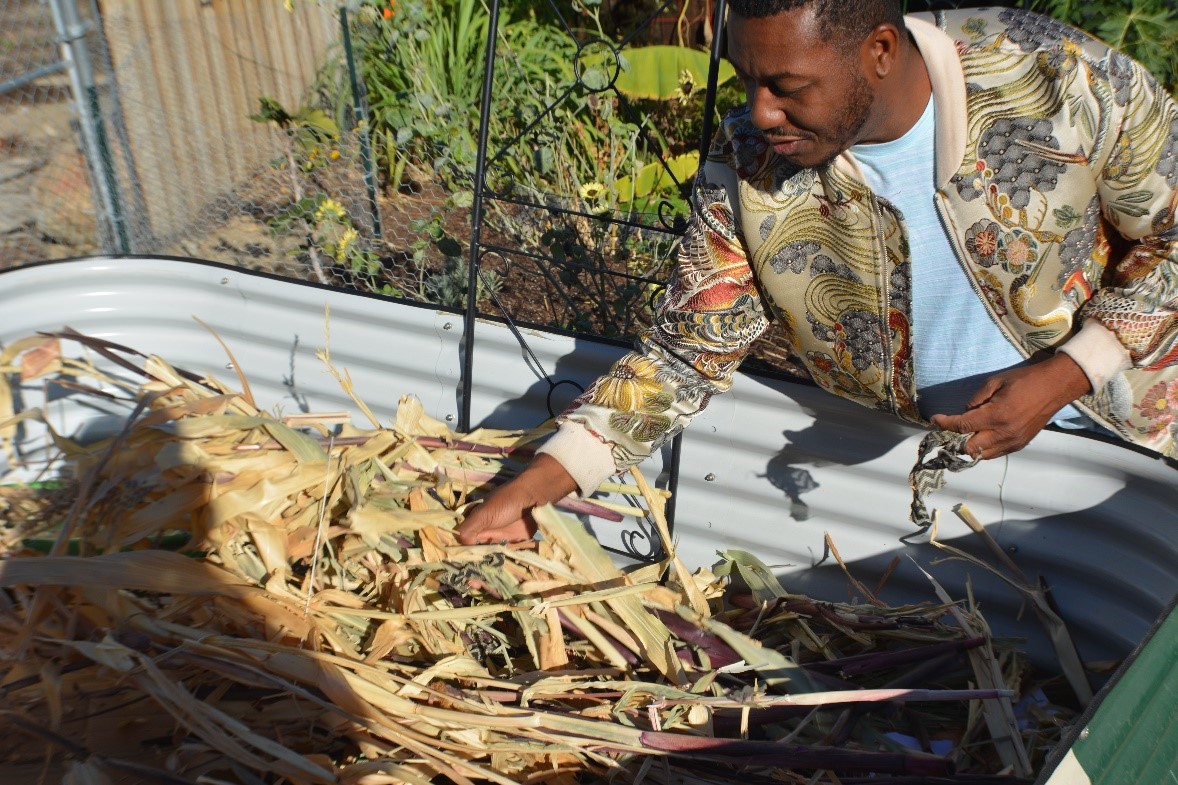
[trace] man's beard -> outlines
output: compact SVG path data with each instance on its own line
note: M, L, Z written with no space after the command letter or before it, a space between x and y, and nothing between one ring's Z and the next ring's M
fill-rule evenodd
M828 134L823 134L835 148L816 168L824 168L849 148L855 144L863 127L866 123L874 103L875 97L865 76L856 70L847 100L834 125Z
M806 132L803 138L813 145L830 146L830 150L822 160L812 163L805 163L790 155L783 155L784 160L799 169L806 168L821 169L826 167L856 142L871 112L875 98L867 79L856 70L845 102L832 123L824 129L816 132ZM782 127L766 134L770 136L794 137L799 135L799 129Z

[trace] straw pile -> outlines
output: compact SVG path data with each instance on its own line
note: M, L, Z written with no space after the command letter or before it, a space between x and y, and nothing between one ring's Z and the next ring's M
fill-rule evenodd
M535 514L543 538L518 546L458 546L452 531L471 502L514 472L542 431L454 433L404 398L391 427L374 427L358 429L340 415L277 415L260 410L243 375L239 390L103 341L67 332L15 344L0 356L0 373L50 379L78 394L125 397L134 407L120 434L89 446L52 434L59 456L51 480L0 486L0 723L0 761L14 777L74 783L343 783L572 783L603 775L619 782L723 781L809 783L991 782L999 769L1027 776L1038 753L1023 742L1056 726L1058 714L1020 731L1011 712L1023 667L1010 653L996 654L980 616L953 604L886 608L864 589L862 606L825 603L786 593L755 557L732 552L716 570L690 574L675 557L623 574L577 520L546 507ZM632 484L607 487L634 504L582 503L575 511L616 519L625 514L648 516L671 552L662 510L666 498L635 471ZM143 373L134 386L60 350L66 337L107 361ZM949 739L946 756L909 751L889 730L923 741ZM0 407L0 439L12 440L18 421L47 420L43 409L5 415ZM0 406L13 400L5 381Z

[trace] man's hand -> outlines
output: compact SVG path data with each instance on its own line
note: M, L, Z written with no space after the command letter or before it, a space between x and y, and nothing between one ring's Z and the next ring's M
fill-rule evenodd
M1006 371L989 378L972 398L966 411L960 415L934 415L930 419L936 427L953 432L974 434L966 444L966 452L975 457L989 459L1003 456L1021 449L1042 429L1059 410L1091 390L1091 385L1081 368L1066 353L1058 353L1036 364Z
M536 532L536 526L529 513L536 506L558 501L576 490L576 483L560 463L548 455L540 453L519 476L497 489L482 503L473 507L457 530L457 537L462 544L480 544L527 540Z

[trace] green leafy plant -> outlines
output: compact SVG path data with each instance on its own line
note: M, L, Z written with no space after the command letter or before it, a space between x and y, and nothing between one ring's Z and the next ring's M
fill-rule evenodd
M388 185L395 188L407 186L415 177L426 177L458 187L469 187L475 159L488 15L482 0L402 0L387 18L375 5L362 7L353 27L353 40L370 107L370 124L379 146ZM555 96L556 85L569 78L575 45L559 30L525 17L504 19L500 26L501 47L511 54L512 68L503 68L491 115L496 138L514 135Z
M391 185L400 186L407 165L423 163L438 177L473 166L477 124L469 121L477 112L483 48L486 36L487 19L478 0L455 0L431 2L404 0L389 19L374 12L359 14L353 37L360 57L359 63L368 94L372 128L387 168L385 172Z
M469 266L463 245L447 232L442 211L436 211L427 218L413 222L410 228L417 237L411 247L413 259L420 274L419 292L421 299L447 306L460 308L466 305L469 282ZM495 271L481 268L479 272L476 299L480 303L502 289L502 279ZM447 205L452 211L461 205L470 208L470 192L460 192L447 199ZM441 264L431 263L431 259L441 254Z
M667 101L681 99L692 94L707 82L710 64L710 56L707 52L682 46L659 45L639 48L628 48L625 52L626 67L619 73L616 84L619 91L632 98ZM735 72L731 64L721 59L718 74L718 84L723 84L734 78Z
M1172 0L1023 0L1022 5L1092 33L1113 47L1132 57L1148 69L1171 94L1178 95L1178 9Z
M466 260L456 233L455 216L466 214L471 205L488 16L482 0L399 0L394 7L383 0L361 6L352 19L353 48L369 104L369 121L386 189L420 196L417 206L427 214L408 225L415 238L408 249L414 280L411 296L458 307L464 303L467 284ZM512 17L509 5L500 24L498 50L508 65L502 69L493 98L491 148L524 131L570 80L575 45L562 30L527 15ZM557 151L580 127L565 114L562 122L537 126L526 137L527 161L510 154L494 165L517 182L529 181L536 170L555 181L565 177ZM499 287L499 278L484 270L478 295L481 300ZM321 85L331 87L331 79L321 79Z
M501 237L513 248L570 262L586 299L606 297L606 311L633 310L637 301L647 299L642 285L603 287L593 270L607 267L634 276L660 275L668 260L670 243L628 225L687 215L687 195L696 170L709 58L707 52L681 47L625 48L618 62L608 47L579 51L577 41L616 39L610 14L599 0L573 0L570 11L558 19L544 13L548 3L505 3L498 28L496 73L489 118L490 182L510 184L511 194L525 201L620 218L622 222L544 219L496 199L485 204ZM472 190L488 22L484 0L398 0L394 8L387 0L372 1L352 14L351 38L370 108L368 119L386 187L417 199L428 215L410 225L416 236L410 251L419 290L426 299L454 304L464 296L467 278L463 254L446 251L456 227L449 197ZM732 69L725 64L720 79L730 84Z
M699 146L696 138L684 145L686 123L697 123L708 66L708 53L683 47L663 46L625 49L615 87L643 113L655 105L660 109L658 119L677 127L669 136L655 122L622 118L612 94L568 90L576 81L577 44L564 29L528 12L526 3L509 7L517 13L501 21L498 48L500 56L490 117L492 154L498 144L522 135L522 155L508 151L493 161L518 187L538 192L575 195L594 183L616 192L629 209L642 209L629 185L654 176L643 168L670 158L679 159L672 171L679 175L684 155ZM415 178L429 178L449 189L470 187L475 155L487 20L482 0L402 0L388 17L374 4L357 13L353 37L371 107L371 128L378 141L389 187L410 187ZM608 85L614 55L604 51L597 57L581 55L582 82L592 85L602 70L601 81ZM581 27L598 36L603 33L600 2L577 0ZM725 63L721 70L721 82L731 80L733 70Z
M591 212L625 219L621 224L587 221L561 221L543 233L538 240L549 256L563 265L559 282L568 296L580 302L569 328L619 336L630 334L649 317L653 297L649 284L625 276L662 279L671 263L675 236L660 231L635 228L627 222L651 223L641 217L658 214L655 224L684 219L689 211L689 193L698 165L709 57L705 52L672 45L623 49L614 85L619 95L604 93L589 96L582 116L596 143L569 151L568 161L581 206ZM733 82L733 69L725 62L720 71L721 85ZM739 101L739 95L726 93L717 113ZM623 274L606 280L594 271L606 268Z

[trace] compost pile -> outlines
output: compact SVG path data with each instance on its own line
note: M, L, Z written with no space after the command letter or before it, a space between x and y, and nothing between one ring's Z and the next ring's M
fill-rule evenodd
M663 513L666 496L633 471L631 483L604 486L613 501L581 501L571 510L606 520L638 515L662 536L666 559L622 572L579 520L550 507L535 511L541 539L517 545L459 546L452 531L470 505L520 468L543 431L453 433L411 398L401 399L395 423L383 428L359 400L373 427L359 429L341 414L282 416L259 408L242 373L237 389L110 343L68 331L15 344L0 356L0 436L14 466L14 429L42 421L57 454L46 479L0 485L0 722L0 765L55 776L71 783L464 783L684 782L806 783L1025 782L1067 718L1056 708L1015 718L1014 706L1024 691L1025 662L989 639L983 618L957 603L888 608L862 585L863 604L826 603L787 593L755 557L737 552L692 575L674 556ZM130 412L120 432L97 444L80 444L49 428L51 404L4 416L16 374L101 400L122 399ZM84 348L82 360L64 355L65 339ZM352 384L322 357L350 395ZM110 367L140 374L132 384Z

